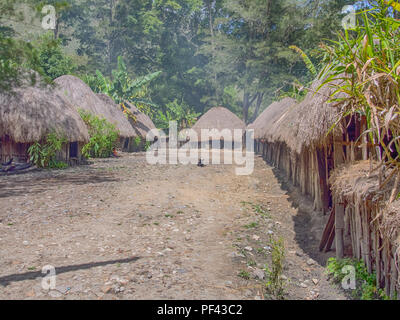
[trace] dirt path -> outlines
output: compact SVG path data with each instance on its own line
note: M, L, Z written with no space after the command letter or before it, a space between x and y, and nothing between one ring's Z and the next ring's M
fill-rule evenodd
M318 253L318 236L322 230L311 226L320 224L318 216L310 212L306 201L298 204L296 193L279 180L279 174L257 157L255 170L252 176L236 176L232 166L217 165L200 168L196 166L172 165L158 166L148 165L143 154L127 154L118 159L96 160L93 164L61 171L42 171L0 178L0 298L47 299L268 299L261 269L271 263L271 237L284 239L286 259L284 273L286 281L286 299L345 299L344 295L327 283L322 265L327 257ZM49 264L57 268L56 290L43 290L41 268Z

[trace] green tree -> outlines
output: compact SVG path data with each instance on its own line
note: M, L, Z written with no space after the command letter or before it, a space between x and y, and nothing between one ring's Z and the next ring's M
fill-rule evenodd
M99 92L104 93L111 97L116 103L123 105L124 102L129 102L134 104L137 108L146 113L151 114L150 107L156 107L150 100L147 88L149 83L154 79L159 76L161 72L155 72L142 77L132 79L128 73L127 69L122 57L118 57L118 65L117 69L113 70L111 78L104 76L98 69L95 76L87 75L83 77L84 81L91 87L94 92Z
M64 53L62 48L60 39L54 39L53 36L47 33L40 37L36 42L36 47L38 51L38 61L40 66L43 70L45 75L53 80L63 75L75 73L76 67L71 58Z
M23 18L14 10L16 5L24 1L16 1L4 0L0 2L0 91L9 91L14 86L21 84L21 80L29 80L33 85L36 81L36 73L30 71L33 70L41 74L43 73L38 61L37 53L32 44L26 42L13 37L15 34L14 30L3 22L3 18L15 18L17 22Z

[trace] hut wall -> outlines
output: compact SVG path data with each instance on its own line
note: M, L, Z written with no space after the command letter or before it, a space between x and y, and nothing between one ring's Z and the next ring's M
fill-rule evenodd
M14 162L21 163L25 163L29 161L28 149L33 144L29 143L17 143L9 138L8 136L5 136L0 139L0 162L3 163L8 161L12 158ZM83 143L76 143L76 156L71 158L70 152L72 143L68 143L63 146L61 150L56 153L56 160L65 162L71 165L77 164L81 162L83 158L81 151L84 145Z
M22 163L27 161L29 157L27 152L30 145L31 144L21 143L17 143L9 138L8 136L4 136L0 138L0 159L1 163L8 161L12 158L14 159L14 162L18 162Z
M270 143L259 141L258 154L262 155L265 161L277 168L285 175L294 186L298 186L303 194L311 196L314 201L314 209L322 211L328 211L330 202L330 194L328 186L325 180L325 176L327 171L325 165L327 163L323 157L319 162L317 150L306 149L300 155L293 151L284 143L278 142ZM323 151L319 151L323 155Z
M333 195L335 209L336 208L344 207L344 214L339 221L336 218L336 230L338 226L343 226L343 237L335 240L339 243L339 248L350 248L349 254L355 258L364 261L367 268L370 273L375 272L378 286L384 289L386 294L392 298L396 296L400 300L400 290L399 279L400 261L398 261L396 253L400 247L383 237L380 227L382 217L381 212L384 206L385 201L381 199L378 200L370 195L367 198L355 192L347 195L337 194ZM336 250L337 258L343 258L343 252L338 251L338 246L336 244Z
M81 162L84 158L82 154L82 149L84 145L84 143L78 142L69 142L71 143L66 143L62 148L61 150L56 153L56 160L68 163L70 165L77 165L81 163Z

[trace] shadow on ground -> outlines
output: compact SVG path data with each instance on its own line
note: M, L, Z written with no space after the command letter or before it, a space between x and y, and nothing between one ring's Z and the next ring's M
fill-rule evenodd
M288 197L288 201L291 203L292 207L297 210L297 214L293 216L295 236L295 239L301 249L311 258L321 265L326 267L326 261L332 254L319 251L320 234L314 234L311 232L312 226L312 214L322 214L313 212L312 207L312 200L304 194L301 194L299 189L292 184L278 168L274 167L273 172L279 183L282 189Z
M129 258L105 261L97 262L93 262L84 264L65 266L55 268L56 275L72 271L88 269L96 267L108 265L113 264L118 264L135 262L141 258L139 257L133 257ZM33 272L28 272L20 274L13 274L0 277L0 285L4 287L9 285L12 281L13 282L28 280L32 280L41 277L46 276L40 271L31 271Z
M26 194L38 194L47 191L53 185L60 186L71 185L99 184L101 183L116 182L120 180L119 178L109 173L103 172L88 172L82 171L74 173L70 172L65 172L61 173L54 171L50 171L46 172L42 171L37 171L34 175L13 177L3 177L0 181L0 198L5 198L13 196L23 196Z

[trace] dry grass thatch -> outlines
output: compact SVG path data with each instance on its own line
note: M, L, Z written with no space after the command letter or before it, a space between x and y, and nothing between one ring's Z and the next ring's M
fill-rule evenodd
M331 188L334 194L344 197L349 197L354 194L362 195L363 200L371 200L375 202L384 200L385 201L389 199L390 193L394 182L394 178L382 188L379 187L379 181L384 181L387 176L389 176L390 172L385 172L380 178L380 170L371 170L371 164L373 169L378 166L378 162L366 160L358 161L354 163L342 166L334 170L330 179Z
M394 243L400 248L400 199L387 206L384 210L382 215L381 230L390 241Z
M316 80L312 85L309 92L304 100L300 103L297 114L298 118L298 130L297 135L298 141L297 145L298 147L296 151L301 153L301 148L306 147L315 147L322 146L326 141L328 132L339 118L340 111L338 107L334 107L332 103L327 103L334 89L326 85L316 92L321 83L321 80ZM339 126L329 133L336 135L343 133Z
M370 202L369 208L377 212L376 217L371 217L377 221L381 237L397 247L397 253L400 259L400 199L389 204L389 200L395 181L395 177L391 175L393 168L382 173L378 168L378 162L372 162L366 160L347 165L335 169L330 179L331 187L334 195L340 199L347 199L351 202L350 205L359 206L365 205ZM386 178L388 181L380 186L380 182L386 181ZM371 170L371 164L373 169Z
M338 118L339 110L330 103L328 101L333 90L327 86L322 87L317 93L317 89L321 82L317 79L311 87L309 92L303 101L297 104L294 99L286 98L273 104L265 110L254 124L256 132L256 139L264 139L271 143L282 142L286 143L291 150L300 154L304 148L311 148L320 146L324 144L328 138L328 134ZM330 132L335 135L342 133L339 126Z
M234 129L240 129L244 131L246 127L245 123L238 117L233 113L227 109L223 107L213 107L203 115L201 117L195 124L192 129L197 132L200 141L201 137L201 129L207 129L211 130L213 129L221 131L224 129L232 130L232 135Z
M55 93L52 87L41 84L34 86L25 86L14 89L12 93L0 93L0 136L8 135L13 140L18 143L29 143L42 140L47 134L54 131L64 135L69 142L87 142L89 138L87 129L78 112L64 99Z
M150 117L145 114L141 112L133 105L127 102L125 102L125 104L130 110L137 120L135 121L129 117L129 121L131 125L138 135L144 139L146 138L147 133L151 130L156 128L153 122L150 118Z
M294 111L297 107L296 100L289 98L285 98L277 103L272 110L267 122L264 127L261 131L261 137L266 140L274 143L279 142L283 142L287 144L291 149L296 141L296 135L298 114Z
M264 138L265 133L269 127L271 127L274 122L283 114L284 114L287 109L289 105L296 101L290 98L286 98L278 102L274 102L263 111L252 124L248 125L248 129L254 129L254 138L259 139Z
M56 85L56 91L65 98L77 109L82 109L90 112L98 116L103 117L108 121L116 126L119 131L119 136L126 138L136 136L135 132L129 123L128 119L124 115L118 106L110 99L105 99L98 96L92 91L88 85L78 78L70 75L66 75L58 78L54 81Z

